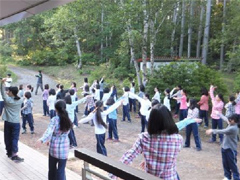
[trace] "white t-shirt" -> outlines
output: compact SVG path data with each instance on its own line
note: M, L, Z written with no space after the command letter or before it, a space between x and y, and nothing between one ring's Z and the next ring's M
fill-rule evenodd
M55 110L55 109L56 95L52 96L54 95L50 95L48 98L47 103L49 107L49 110Z
M149 108L151 108L151 103L148 99L144 99L135 94L134 94L130 92L129 95L131 95L131 96L139 101L141 105L140 111L141 115L146 116L148 112Z
M5 85L5 87L10 87L12 82L12 78L6 78Z
M152 98L152 101L154 99L159 101L159 104L161 102L160 99L160 93L159 92L155 92L155 94Z
M131 93L135 94L135 88L133 87L131 87L130 90ZM129 94L129 98L134 99L131 95L132 94Z
M171 111L170 100L168 96L165 96L164 99L164 104L169 110L170 111Z

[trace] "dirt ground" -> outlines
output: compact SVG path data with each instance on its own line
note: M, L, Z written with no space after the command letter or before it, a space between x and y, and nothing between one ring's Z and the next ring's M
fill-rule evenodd
M179 175L182 180L201 180L205 179L218 180L223 178L223 172L221 160L221 154L220 152L221 148L219 144L211 144L207 143L208 138L205 134L205 129L200 126L200 130L203 150L199 152L195 150L195 144L192 137L191 148L183 148L178 156L177 169ZM128 150L133 144L137 138L138 133L140 133L140 119L135 118L136 114L131 114L132 119L132 123L121 122L121 110L119 107L118 127L120 142L116 143L110 141L106 141L106 146L108 153L108 157L109 157L117 161L121 158L122 154ZM34 111L33 109L34 116L35 134L31 135L29 132L25 135L20 134L20 141L33 148L37 139L41 137L48 125L49 121L49 117L43 117L41 90L39 90L38 95L33 95L34 105ZM94 132L94 128L87 124L79 125L79 128L74 129L78 144L78 148L86 148L92 151L96 151L96 142ZM13 67L9 68L18 76L18 81L15 85L23 84L25 88L27 84L32 84L35 88L37 79L36 79L35 75L39 73L30 70L17 67ZM67 164L68 168L80 174L81 173L82 161L75 159L70 159ZM53 89L57 83L54 80L43 73L43 78L44 84L48 83ZM133 167L138 168L140 163L143 159L141 155L135 159L132 165ZM47 156L48 152L48 147L44 145L37 150ZM83 111L83 105L79 105L78 119L81 119ZM3 123L1 120L0 125L0 130L3 130ZM185 131L182 130L181 134L185 137ZM18 153L21 155L21 148Z

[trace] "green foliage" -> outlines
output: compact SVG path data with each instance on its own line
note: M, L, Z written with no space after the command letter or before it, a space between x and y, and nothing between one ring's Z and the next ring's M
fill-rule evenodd
M201 64L193 63L187 63L183 62L181 63L175 62L168 65L160 67L160 69L155 71L153 75L149 77L149 81L146 88L147 92L153 95L153 91L154 87L158 87L161 92L164 92L165 89L168 88L172 89L178 85L180 85L185 89L187 90L188 97L192 97L199 98L201 95L200 91L202 87L204 87L209 88L211 84L218 87L215 93L219 93L226 94L227 90L226 86L221 78L220 74L216 71L209 68Z
M234 92L239 92L240 90L240 74L238 74L234 81L234 89L233 87Z
M1 78L6 77L7 72L7 68L6 65L0 65L0 77L3 77Z

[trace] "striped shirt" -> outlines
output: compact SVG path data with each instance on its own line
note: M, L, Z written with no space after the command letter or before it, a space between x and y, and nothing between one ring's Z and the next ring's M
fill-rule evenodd
M62 132L60 129L60 120L58 116L56 116L52 118L49 125L47 129L43 135L40 139L43 143L50 141L49 152L50 155L58 159L67 159L68 157L69 149L70 145L68 136L69 132Z
M154 135L150 135L146 132L139 134L139 137L131 149L122 156L121 161L125 164L130 164L134 158L136 158L138 154L143 154L145 161L145 171L148 173L163 179L166 180L176 180L177 178L176 166L177 156L180 151L182 144L183 140L182 136L178 134L174 134L170 135L164 134Z

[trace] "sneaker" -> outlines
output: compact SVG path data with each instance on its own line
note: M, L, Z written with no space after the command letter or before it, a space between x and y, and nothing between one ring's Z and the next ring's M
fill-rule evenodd
M126 120L121 120L122 122Z
M35 132L33 131L31 131L31 134L35 134Z
M223 180L231 180L226 177L224 177Z
M204 125L204 128L208 128L208 126Z
M107 138L107 140L114 140L111 138Z
M78 126L74 125L73 128L76 128Z
M12 160L15 162L23 162L24 160L25 159L18 157L20 156L15 156L11 157L11 161Z
M23 130L22 134L26 134L28 132L25 130Z
M196 151L201 151L202 149L198 147L197 146Z
M131 123L131 119L130 121L127 122L130 123Z
M190 146L184 145L183 148L190 148Z

